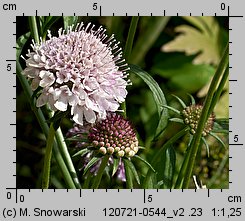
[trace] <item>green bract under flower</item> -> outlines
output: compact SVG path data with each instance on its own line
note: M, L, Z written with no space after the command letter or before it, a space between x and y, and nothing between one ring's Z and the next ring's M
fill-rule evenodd
M108 154L118 157L133 157L137 153L139 148L138 145L138 140L135 131L128 120L125 119L120 115L114 113L110 113L106 119L98 122L92 127L91 126L90 132L88 137L90 141L94 148L100 150L98 151L104 155Z

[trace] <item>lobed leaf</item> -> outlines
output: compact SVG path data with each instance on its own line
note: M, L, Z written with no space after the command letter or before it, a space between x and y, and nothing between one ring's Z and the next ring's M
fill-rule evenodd
M193 62L196 64L203 64L201 63L210 64L218 64L220 57L220 49L218 45L219 39L219 35L220 29L218 23L215 18L210 16L204 17L194 17L183 17L188 21L195 27L187 25L181 25L176 27L175 31L180 33L174 40L166 44L161 49L166 52L178 51L183 52L183 51L188 55L198 54Z

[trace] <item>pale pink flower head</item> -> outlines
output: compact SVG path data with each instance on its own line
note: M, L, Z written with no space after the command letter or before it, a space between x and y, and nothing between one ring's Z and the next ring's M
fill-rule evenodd
M105 119L107 112L114 112L118 110L120 103L124 102L127 94L126 86L130 83L127 79L127 74L128 66L122 58L122 52L118 45L113 35L109 37L105 34L106 30L101 27L97 30L89 23L86 27L82 24L76 26L76 28L71 27L66 31L60 29L58 33L58 37L51 36L51 33L48 34L49 40L43 41L39 44L33 42L32 47L33 51L27 54L26 67L22 73L32 80L31 86L34 91L39 87L42 88L41 93L36 102L37 108L48 104L52 110L66 111L70 110L73 120L78 124L83 125L83 117L89 123L95 123L96 119ZM72 108L68 109L69 105Z

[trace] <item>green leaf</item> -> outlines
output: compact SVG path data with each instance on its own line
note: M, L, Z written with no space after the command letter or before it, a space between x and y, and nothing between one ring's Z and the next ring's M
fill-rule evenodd
M109 155L105 155L103 158L99 158L101 159L101 163L98 171L96 176L94 178L92 186L93 189L98 189L101 181L101 179L103 175L103 174L105 171L108 164L108 161L110 156Z
M179 115L180 115L181 112L178 110L170 106L164 105L163 106L163 107L170 110Z
M162 177L159 178L162 179L163 179L164 183L167 188L172 188L174 175L175 174L176 156L173 146L174 145L170 145L170 146L166 148L166 150L163 154L164 161L160 161L159 164L159 168L161 168L162 172L161 171Z
M215 18L210 16L202 17L197 16L193 17L188 16L183 18L190 22L194 27L187 25L181 25L175 28L176 32L180 33L174 40L166 44L161 49L166 52L171 52L175 51L184 52L188 55L198 54L193 62L196 64L217 64L220 59L220 50L218 42L219 42L219 35L220 29L218 23Z
M138 184L140 184L140 181L139 176L135 167L133 163L128 159L125 159L123 160L124 164L126 170L131 170L132 173Z
M72 156L72 157L81 156L85 155L86 153L90 152L90 150L86 148L84 149L83 149L77 152L73 155Z
M158 138L166 127L168 122L168 113L167 109L162 106L167 105L166 100L164 94L161 89L157 82L152 78L149 74L138 67L134 65L129 65L130 67L130 72L137 75L138 76L148 85L153 94L154 99L156 104L159 118L159 122L155 132L155 139Z
M151 173L148 174L145 178L143 184L143 188L146 189L153 189L157 187L155 184L157 183L156 174L151 172Z
M75 27L78 21L78 16L63 16L64 28L66 30L68 30L68 27L74 25Z
M226 148L226 146L220 137L219 137L215 134L211 132L209 134L214 137L217 141L219 141L221 145L225 148Z
M171 95L173 96L177 99L183 108L186 108L186 104L181 100L183 99L181 99L177 96L175 95Z
M190 94L187 95L189 96L191 100L191 104L194 105L196 104L194 97Z
M155 170L150 163L138 155L133 156L138 159L144 163L155 173Z
M210 154L209 147L209 146L207 142L203 136L202 138L201 138L206 148L207 154L208 158Z
M166 16L162 17L161 16L159 16L154 17L141 17L141 22L147 19L146 23L147 22L145 26L140 34L136 40L130 57L130 62L135 64L139 64L143 59L149 50L151 48L166 26L170 18L171 17Z
M102 158L99 157L93 157L88 163L84 169L83 175L85 175L88 170L96 163Z
M114 176L117 171L119 165L120 159L119 158L115 158L114 156L113 161L113 167L112 176Z
M178 118L170 118L172 119L168 119L170 120L168 121L175 122L179 123L184 124L184 121L182 119Z
M225 118L221 118L219 119L215 119L214 125L212 131L214 133L229 133L229 119Z
M126 181L126 185L128 189L132 189L133 187L133 176L131 170L127 164L126 162L125 164L125 159L123 159L125 171Z
M205 64L193 64L190 58L184 58L186 57L180 54L169 55L166 59L165 56L161 54L157 57L162 58L162 62L158 61L154 64L152 68L152 72L156 73L162 77L169 79L168 84L176 89L176 87L183 90L187 93L193 93L199 90L207 84L210 80L214 74L215 70L211 65Z
M88 142L88 139L86 138L82 138L78 136L74 136L74 137L64 139L67 141L74 142Z

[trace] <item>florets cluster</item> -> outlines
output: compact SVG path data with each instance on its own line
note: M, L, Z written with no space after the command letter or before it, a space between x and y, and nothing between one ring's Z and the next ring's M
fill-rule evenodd
M128 70L128 66L122 58L122 53L113 35L109 38L105 33L106 30L101 27L96 30L89 23L86 27L81 24L75 28L71 27L66 31L60 29L58 33L58 37L51 36L51 33L48 34L49 40L43 41L39 44L33 42L32 47L33 51L27 54L28 58L26 61L27 68L22 72L32 81L31 85L33 90L41 88L41 93L37 100L36 105L38 107L48 104L52 110L67 111L69 106L71 107L71 115L73 115L73 120L78 124L83 125L83 115L88 123L95 123L96 119L105 119L108 111L114 112L119 108L119 104L124 101L127 94L126 87L129 83L126 72Z
M105 154L113 155L119 157L133 157L138 151L138 140L135 131L128 120L125 119L120 115L114 113L110 113L105 120L96 123L91 129L88 137L90 141L94 148L98 149L100 153Z
M184 123L190 127L191 128L190 131L192 134L195 134L197 129L197 127L200 117L203 107L202 105L192 105L187 107L182 111L182 112L184 119ZM208 135L208 134L213 128L214 121L215 117L213 113L209 116L209 117L206 123L203 131L202 134L204 136Z

